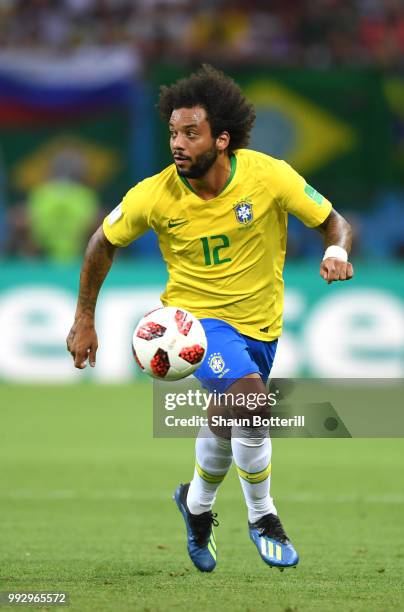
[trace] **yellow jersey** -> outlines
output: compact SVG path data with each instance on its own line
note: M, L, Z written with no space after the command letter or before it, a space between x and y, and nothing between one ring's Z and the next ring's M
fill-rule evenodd
M198 196L187 181L178 175L175 165L171 165L158 174L140 182L128 192L121 202L104 220L103 227L106 238L114 245L121 247L126 246L150 228L157 234L162 255L167 265L169 280L161 298L163 305L183 307L199 318L210 317L226 321L243 334L258 340L274 340L281 335L284 290L282 275L286 249L288 213L292 213L309 227L318 226L327 218L332 208L331 203L306 183L304 179L285 162L252 150L240 149L231 157L231 175L220 194L207 201Z

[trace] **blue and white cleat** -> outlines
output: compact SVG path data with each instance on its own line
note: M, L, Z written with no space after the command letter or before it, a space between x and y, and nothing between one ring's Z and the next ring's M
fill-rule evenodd
M216 546L215 537L213 531L213 526L218 526L216 515L210 511L197 515L191 514L187 506L186 501L189 487L189 483L184 485L180 484L173 497L185 521L187 532L187 547L190 558L196 567L203 572L210 572L214 570L216 566Z
M285 532L278 516L273 514L268 514L263 517L253 524L249 523L249 532L251 540L254 542L263 561L272 567L278 567L282 572L284 568L294 567L299 563L299 556L288 538Z

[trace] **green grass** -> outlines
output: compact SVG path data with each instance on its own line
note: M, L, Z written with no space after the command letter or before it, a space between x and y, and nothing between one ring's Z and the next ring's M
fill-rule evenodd
M239 484L233 469L220 490L216 507L221 525L216 530L219 552L217 571L210 575L198 574L186 555L184 523L170 497L179 481L187 481L193 473L193 440L153 439L150 388L146 383L129 386L27 387L0 386L0 590L69 591L72 609L80 611L173 610L195 612L213 609L237 611L277 610L288 611L379 611L404 609L402 583L404 564L403 528L404 494L402 483L403 440L274 440L272 489L282 520L302 558L297 569L281 573L264 565L247 536L246 513Z

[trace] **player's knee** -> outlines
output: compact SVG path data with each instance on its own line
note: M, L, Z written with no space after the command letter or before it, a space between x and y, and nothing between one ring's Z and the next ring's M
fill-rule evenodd
M231 418L231 414L227 406L219 405L213 402L211 402L208 408L207 415L209 428L213 435L226 440L231 440L231 426L227 425L226 426L227 420Z
M233 414L249 421L251 427L256 427L259 422L263 419L268 419L270 416L270 408L268 394L267 390L261 378L256 377L252 377L241 379L230 388L229 393L231 397L231 402Z
M239 445L251 448L267 448L269 437L269 428L265 426L248 427L236 425L232 427L231 434L232 439L235 439Z

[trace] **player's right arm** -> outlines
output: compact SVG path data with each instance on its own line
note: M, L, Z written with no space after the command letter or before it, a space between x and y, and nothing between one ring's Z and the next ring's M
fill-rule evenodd
M85 254L80 276L80 286L74 322L67 338L67 348L73 357L75 368L84 369L88 358L91 368L95 366L98 343L95 325L95 311L98 295L102 285L111 267L116 248L106 237L101 226L90 239Z
M74 323L67 338L67 349L73 356L75 368L84 369L88 360L91 367L95 366L98 343L95 325L95 312L98 295L102 285L112 265L115 252L118 247L125 247L145 232L150 227L148 213L152 199L149 187L150 179L139 183L126 194L122 201L104 220L103 224L95 233L90 240L86 250L80 276L80 286Z

